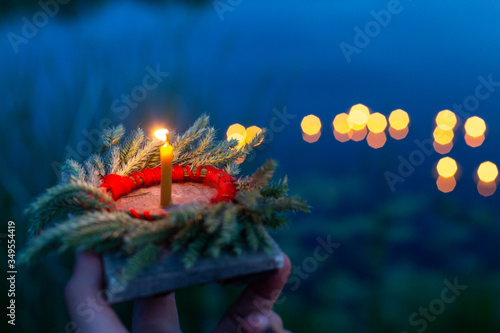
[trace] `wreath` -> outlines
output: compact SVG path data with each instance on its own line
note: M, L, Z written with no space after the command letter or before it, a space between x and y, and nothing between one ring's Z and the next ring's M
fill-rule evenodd
M194 203L170 208L165 214L153 215L148 212L118 211L115 200L139 188L158 184L160 180L159 149L163 142L154 138L148 138L140 128L123 140L125 132L121 125L103 131L100 150L83 163L68 159L61 171L61 182L36 199L25 211L30 225L28 245L21 257L21 264L31 264L53 251L63 254L77 250L86 250L98 253L118 252L130 257L122 275L132 278L157 260L159 248L168 247L174 252L182 252L184 267L191 268L200 256L217 257L223 252L238 255L247 250L270 249L266 228L274 229L285 226L288 222L286 211L309 211L308 203L296 196L288 196L288 183L286 177L273 183L272 178L277 166L277 161L269 160L250 176L237 177L240 171L237 162L251 152L253 148L263 140L265 129L245 145L239 148L237 140L215 141L216 130L208 126L209 118L204 114L184 134L173 134L173 165L172 177L174 182L198 182L215 187L218 193L209 204Z

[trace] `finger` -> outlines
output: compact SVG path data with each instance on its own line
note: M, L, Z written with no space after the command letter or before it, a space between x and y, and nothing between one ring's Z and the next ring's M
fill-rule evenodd
M125 333L127 331L105 299L106 290L103 289L104 281L104 274L102 258L98 255L85 252L77 253L73 274L65 289L65 298L69 314L73 322L75 322L78 330L82 333L93 332L112 332Z
M284 332L283 328L283 324L281 319L276 313L271 311L266 314L252 314L244 319L241 323L241 329L235 332L258 333L280 333Z
M175 293L171 293L165 296L151 297L135 301L133 318L132 331L135 333L149 332L154 333L172 333L181 332L179 324L178 315L175 298Z
M284 254L284 265L276 274L262 279L247 286L238 299L233 304L222 319L215 331L235 331L242 326L243 319L253 314L262 314L267 315L271 310L281 291L285 285L291 270L291 264L288 256Z
M279 330L279 332L282 332L283 330L283 322L281 318L278 314L273 311L272 311L267 314L268 321L269 319L270 326L274 328Z

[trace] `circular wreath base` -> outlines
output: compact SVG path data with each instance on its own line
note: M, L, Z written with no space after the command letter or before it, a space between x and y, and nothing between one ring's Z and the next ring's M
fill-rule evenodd
M152 215L159 215L164 214L165 211L160 207L160 199L161 185L156 185L145 188L141 188L132 192L128 195L122 197L116 200L117 209L125 211L135 211L142 216L148 213ZM217 193L217 189L204 184L188 182L189 183L172 183L172 203L175 205L181 205L194 203L209 204L211 200Z

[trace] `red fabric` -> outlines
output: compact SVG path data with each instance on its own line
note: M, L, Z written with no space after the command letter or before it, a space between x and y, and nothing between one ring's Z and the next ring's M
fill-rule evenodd
M130 209L130 212L132 216L138 219L141 219L141 217L139 213L133 209Z
M149 212L148 211L144 211L143 214L145 219L149 221L152 221L153 219Z
M178 165L174 165L176 166L173 166L172 175L172 181L175 182L183 182L184 180L184 174L183 167Z
M211 166L198 166L194 174L189 166L184 166L174 165L172 172L172 178L173 182L183 182L188 181L201 182L207 185L215 187L218 191L215 197L211 199L211 203L224 202L230 202L234 200L237 191L234 178L228 174ZM109 174L103 177L101 187L111 193L114 201L138 188L151 186L160 184L161 180L161 166L150 169L145 169L139 172L135 172L128 177L113 174ZM139 219L154 220L148 211L143 211L143 216L134 210L129 210L132 216ZM201 172L205 168L207 172L205 178L201 178Z
M102 182L101 187L105 188L111 192L113 200L116 200L122 196L131 192L135 187L135 183L131 178L127 177L123 177L118 175L112 174L108 174L102 178L103 184Z

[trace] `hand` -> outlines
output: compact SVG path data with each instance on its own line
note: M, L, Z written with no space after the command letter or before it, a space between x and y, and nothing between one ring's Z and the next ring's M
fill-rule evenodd
M123 333L127 330L111 307L102 297L104 288L104 273L102 259L99 255L83 252L77 254L73 275L67 285L65 290L66 302L72 322L73 332L90 333ZM277 299L287 280L291 269L290 259L285 255L284 266L274 275L262 279L247 286L236 301L231 306L212 333L246 332L250 333L271 332L280 333L284 332L282 320L271 308ZM133 318L132 331L139 333L181 333L174 292L165 296L153 297L135 301Z

